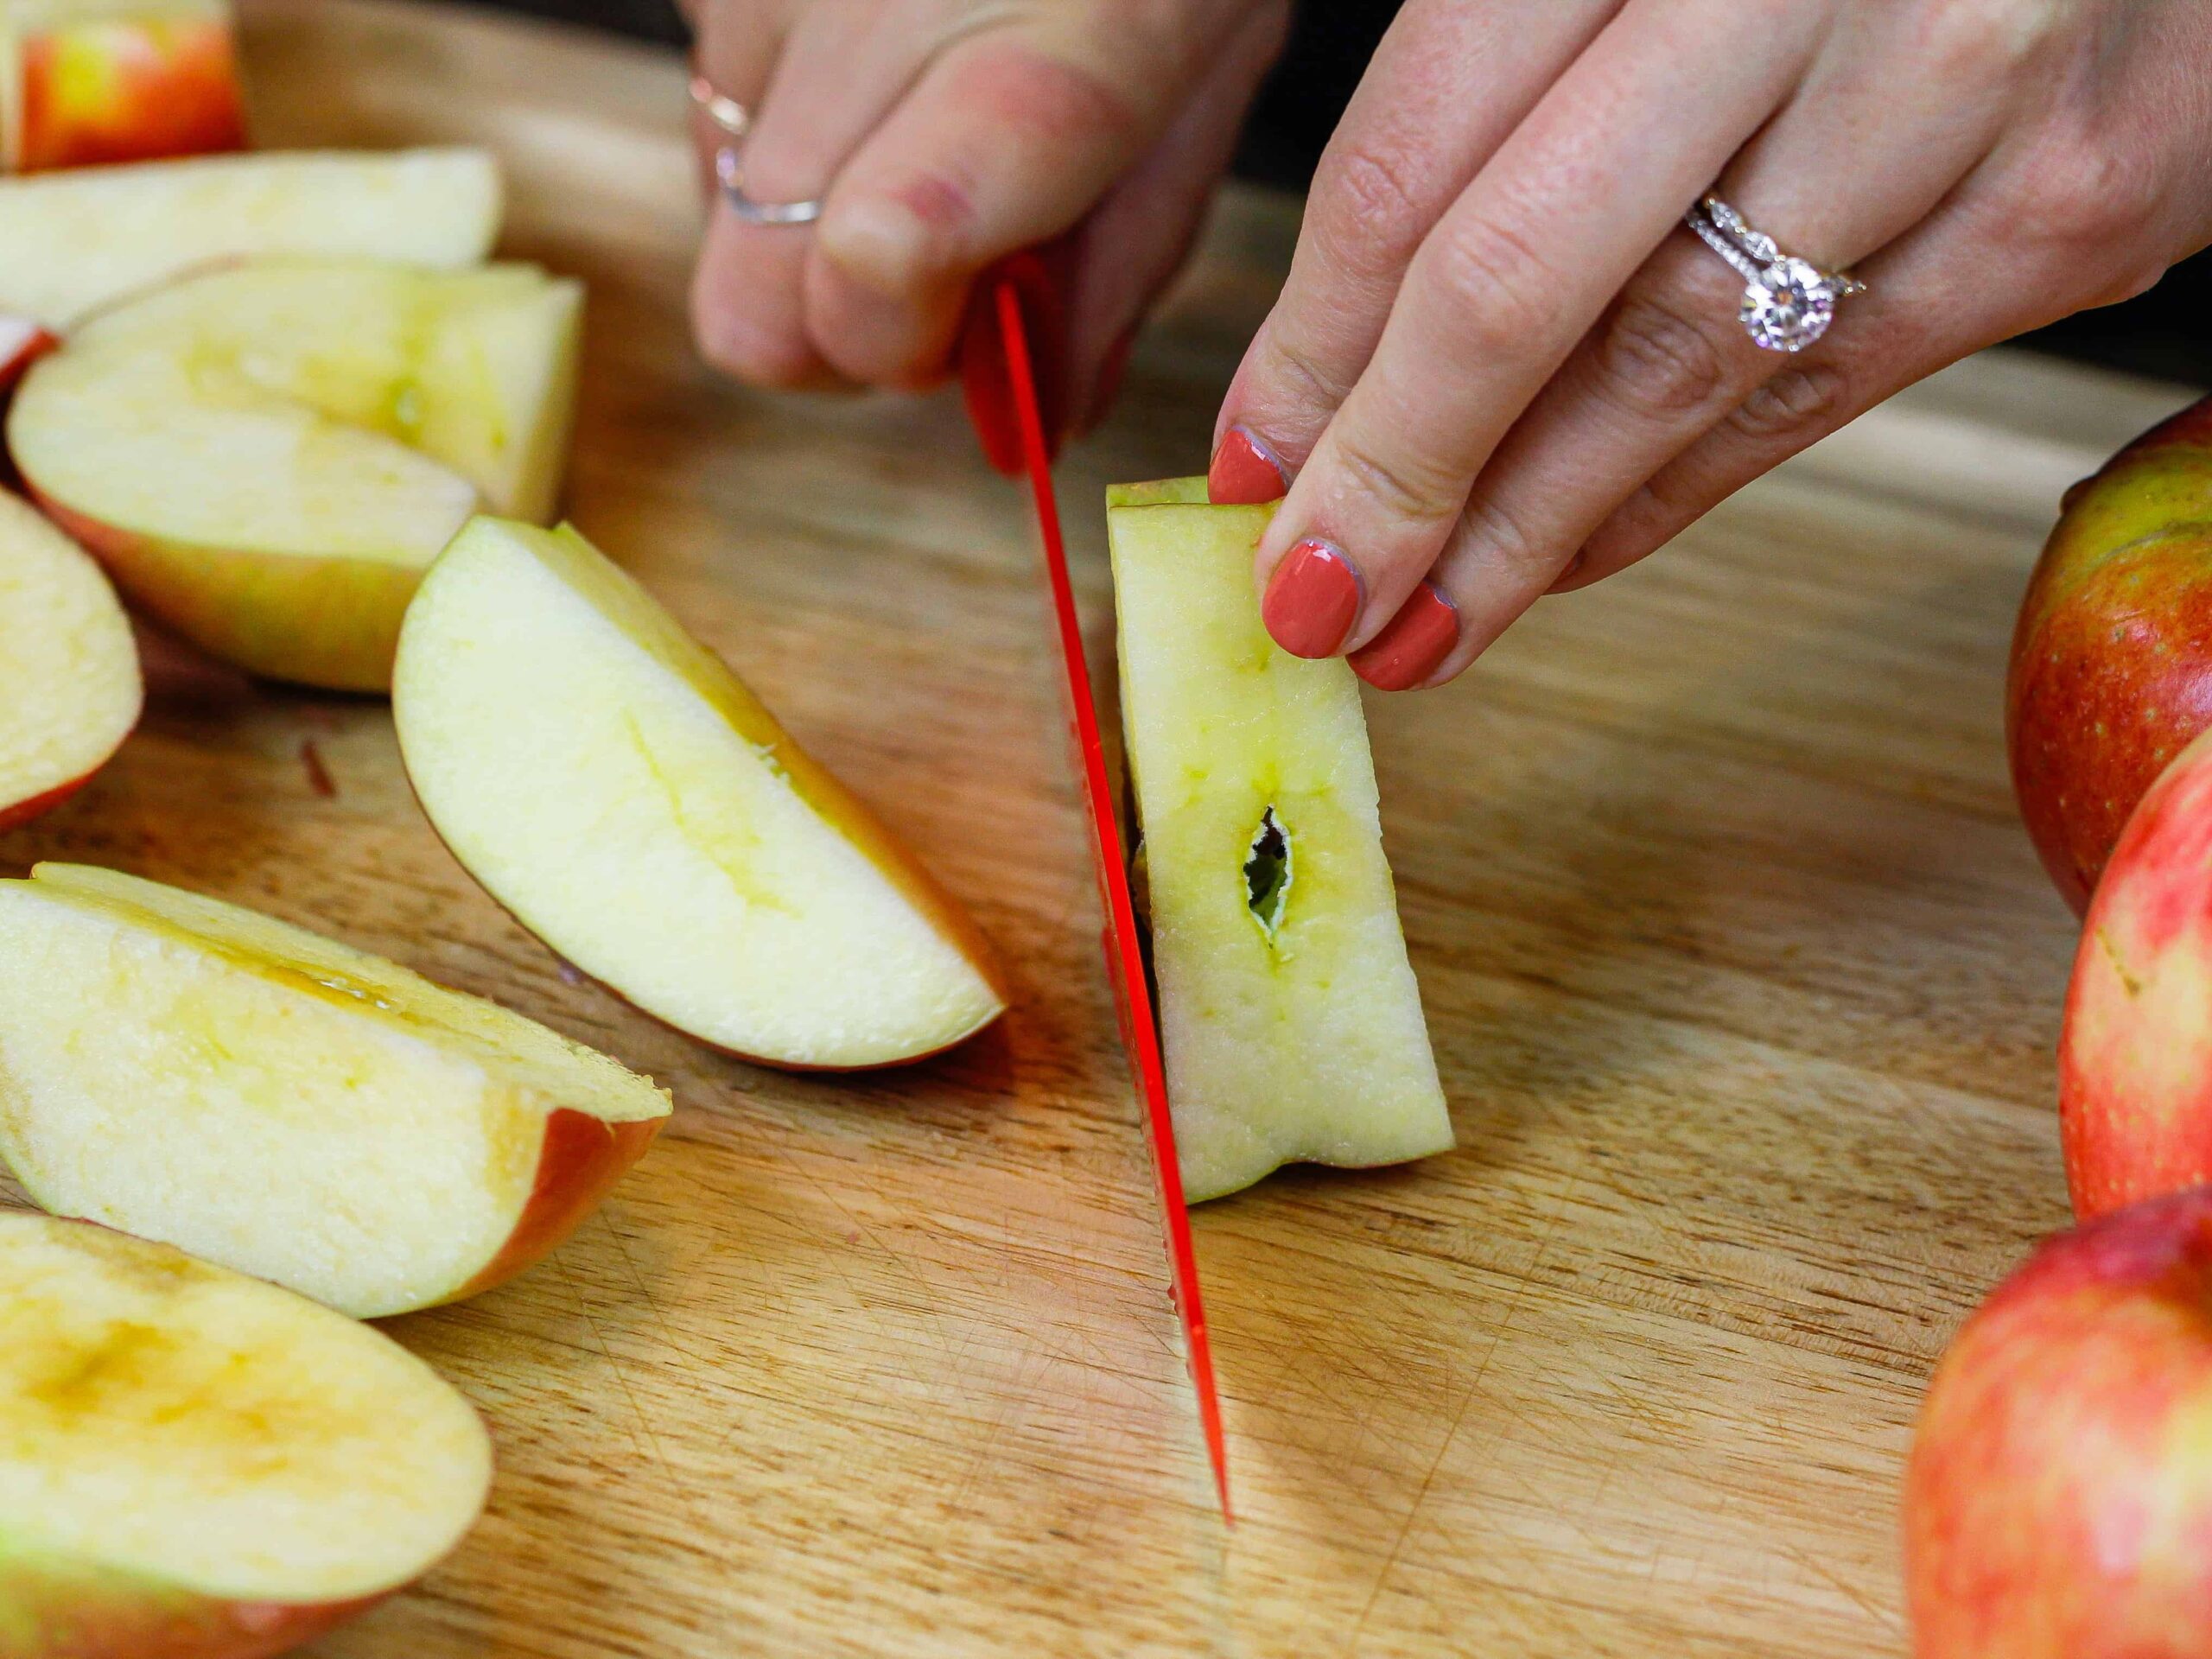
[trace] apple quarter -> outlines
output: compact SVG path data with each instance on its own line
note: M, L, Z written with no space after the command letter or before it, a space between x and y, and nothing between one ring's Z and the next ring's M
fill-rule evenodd
M474 1409L423 1363L383 1334L272 1285L92 1224L0 1210L0 1651L13 1659L265 1659L315 1637L423 1574L458 1544L483 1508L492 1474L491 1442Z
M10 450L40 505L103 561L128 599L211 653L253 672L339 690L385 689L401 619L425 568L479 506L540 519L554 511L573 410L582 285L518 264L444 272L362 261L270 261L208 270L105 313L35 363L17 389L6 425Z
M739 678L628 575L577 534L480 517L435 564L406 616L394 677L394 715L406 769L429 817L461 862L509 912L566 959L661 1020L727 1051L786 1067L850 1069L898 1064L950 1047L991 1023L1006 1007L994 959L974 925L864 804L801 749Z
M143 684L137 648L127 618L97 563L21 498L0 489L0 830L23 822L67 798L111 756L136 723L143 703Z
M1265 632L1252 589L1251 560L1271 507L1206 505L1203 479L1119 488L1108 495L1126 751L1135 787L1165 1059L1184 1185L1193 1202L1238 1191L1287 1162L1374 1166L1446 1151L1454 1141L1382 851L1376 787L1355 677L1342 660L1304 660L1281 651Z
M503 211L503 186L497 162L483 149L454 145L381 152L276 151L110 166L0 180L0 312L60 334L121 302L212 265L266 258L361 259L429 270L459 270L480 264L493 250Z
M41 1208L168 1243L367 1319L475 1294L527 1267L561 1242L646 1147L671 1110L666 1094L611 1059L493 1004L439 986L393 963L238 906L102 868L41 863L28 880L0 881L0 1156Z

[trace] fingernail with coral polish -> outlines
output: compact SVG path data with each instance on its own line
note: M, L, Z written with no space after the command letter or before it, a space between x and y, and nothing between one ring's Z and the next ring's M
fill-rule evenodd
M1232 426L1224 437L1211 461L1208 476L1209 498L1213 504L1257 504L1278 500L1287 493L1287 474L1270 448L1242 426Z
M1425 580L1379 633L1348 659L1355 672L1368 683L1385 691L1406 690L1421 685L1432 677L1459 641L1459 616L1452 601Z
M1261 610L1268 632L1285 651L1304 658L1331 657L1340 648L1358 617L1363 594L1357 573L1340 550L1325 542L1308 539L1295 545L1277 566L1268 585Z

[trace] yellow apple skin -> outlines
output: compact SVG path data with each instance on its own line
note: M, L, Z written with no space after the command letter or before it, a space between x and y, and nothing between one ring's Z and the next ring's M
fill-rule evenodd
M16 170L30 172L239 149L246 143L245 121L232 23L220 5L150 3L137 11L55 23L18 40L20 124L15 149Z
M92 1564L60 1563L26 1552L0 1532L0 1659L273 1659L353 1619L391 1594L329 1604L294 1605L224 1600Z
M29 490L48 518L99 559L125 596L179 634L217 658L261 676L340 690L380 692L389 688L401 620L425 570L383 561L301 556L182 543L112 527L44 495L32 484Z

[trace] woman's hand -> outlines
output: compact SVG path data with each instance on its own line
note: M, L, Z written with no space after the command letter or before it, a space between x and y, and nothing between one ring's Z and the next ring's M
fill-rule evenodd
M2200 0L1410 0L1376 59L1317 176L1290 280L1232 385L1217 432L1215 499L1287 499L1257 553L1268 626L1285 648L1313 657L1347 651L1362 677L1387 690L1438 684L1459 674L1539 595L1589 584L1642 558L1740 486L1902 387L1967 353L2078 309L2131 296L2212 236L2212 8ZM1793 255L1863 277L1870 291L1842 301L1828 336L1794 357L1756 346L1737 319L1745 279L1680 226L1708 188Z
M746 194L758 200L824 200L811 227L749 226L717 200L694 283L694 324L707 358L754 384L925 385L944 375L973 277L1002 254L1077 230L1066 271L1067 361L1052 365L1078 426L1109 397L1136 323L1186 252L1258 82L1281 46L1287 0L701 0L693 9L700 73L754 118L741 150ZM702 153L712 154L718 135L701 123Z

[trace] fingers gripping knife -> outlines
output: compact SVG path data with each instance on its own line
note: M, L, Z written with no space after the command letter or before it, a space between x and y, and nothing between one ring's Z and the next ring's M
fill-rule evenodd
M993 466L1005 473L1026 472L1033 494L1046 577L1063 663L1071 735L1090 813L1095 864L1106 922L1103 942L1131 1074L1140 1093L1160 1205L1173 1300L1183 1322L1189 1369L1223 1516L1230 1517L1225 1442L1167 1094L1159 1033L1143 963L1122 835L1109 775L1051 475L1052 444L1040 388L1033 343L1058 331L1058 304L1046 264L1036 253L1022 253L990 270L982 279L961 347L961 372L970 416Z

